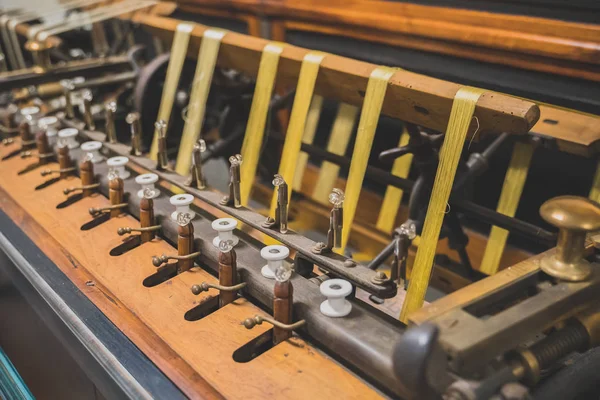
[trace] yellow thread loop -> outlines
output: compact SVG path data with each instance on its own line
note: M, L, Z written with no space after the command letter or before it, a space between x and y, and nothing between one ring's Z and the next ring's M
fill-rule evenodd
M312 100L310 106L306 119L302 143L309 144L313 143L320 117L323 101L323 97L318 95L314 95ZM308 153L302 152L299 154L296 172L293 184L293 189L296 191L300 191L302 185L303 175L308 162Z
M188 23L180 23L177 27L172 44L171 53L163 89L159 111L157 116L157 120L164 120L168 125L170 118L177 88L185 59L189 42L190 35L194 27L194 24ZM158 131L155 131L153 140L149 156L152 160L157 160L158 144Z
M327 151L337 155L345 155L355 124L358 108L352 105L340 103L328 142ZM313 199L323 204L329 205L328 197L335 185L338 177L340 168L339 165L323 160L319 173L315 187L312 196Z
M408 290L399 319L406 323L410 313L422 307L433 266L434 257L441 228L461 154L477 102L484 90L470 87L463 87L456 92L444 141L440 151L440 158L424 224L419 247L415 258Z
M259 67L255 90L242 148L243 163L241 169L241 201L242 205L247 206L256 173L260 152L262 145L268 111L278 67L279 58L283 50L283 44L277 43L269 43L264 47Z
M344 205L344 225L342 233L342 251L345 249L349 236L350 231L356 211L369 157L388 83L390 79L397 70L389 67L378 67L372 71L369 79L361 114L359 125L347 182Z
M534 150L534 146L530 143L516 142L503 185L497 209L498 212L511 217L515 215L525 183ZM490 233L480 268L481 272L491 275L497 272L498 270L509 232L496 226L493 226Z
M286 182L290 183L294 182L295 174L302 141L302 136L305 129L305 125L320 65L326 54L319 52L309 52L304 57L301 68L298 81L289 123L279 168L279 173ZM271 203L270 215L274 216L277 205L277 194L275 191ZM288 196L291 197L292 190L288 190Z
M206 29L203 34L203 39L199 51L197 64L189 102L187 107L185 123L180 144L175 171L181 175L188 175L191 163L191 156L193 149L193 145L197 141L201 131L206 108L206 104L210 89L218 55L221 41L227 31L216 29Z
M390 234L394 228L396 217L402 200L403 190L394 186L388 185L384 197L376 225L377 228L382 231ZM395 160L391 171L393 175L403 178L407 177L409 173L413 157L413 154L407 154L400 157ZM407 145L410 138L408 133L405 128L400 138L398 146L401 147Z

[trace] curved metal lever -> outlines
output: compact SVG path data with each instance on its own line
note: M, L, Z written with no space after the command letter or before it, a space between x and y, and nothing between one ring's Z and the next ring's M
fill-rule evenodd
M64 188L63 192L66 196L67 195L75 191L83 190L92 189L98 188L100 185L99 183L95 183L95 184L86 185L79 187Z
M214 284L203 282L199 285L192 285L191 290L194 295L198 295L203 292L207 291L211 288L216 289L220 291L233 292L237 291L243 288L247 285L247 282L243 282L236 285L230 286L223 286L218 284Z
M263 317L256 314L253 318L249 318L245 320L240 324L244 325L247 329L251 329L256 326L266 322L274 326L283 330L290 331L295 330L301 327L306 324L306 320L301 320L296 322L292 324L284 324L269 317Z
M89 211L90 215L95 216L103 212L121 208L124 208L128 206L128 203L122 203L114 205L113 205L101 208L90 208Z
M70 168L66 168L55 170L51 170L47 169L40 172L41 176L46 176L52 174L58 174L62 173L71 172L75 171L77 169L74 167L68 167Z
M161 225L155 225L150 227L140 228L122 227L118 228L117 232L119 236L122 236L126 234L130 234L132 232L143 232L156 231L161 229Z
M190 254L182 256L168 256L164 254L160 256L153 256L152 258L152 262L155 267L159 267L170 260L188 260L193 259L197 257L202 253L200 252L195 252Z

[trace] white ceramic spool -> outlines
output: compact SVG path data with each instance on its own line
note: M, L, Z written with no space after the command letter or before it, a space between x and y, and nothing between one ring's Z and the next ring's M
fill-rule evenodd
M38 120L37 124L40 131L45 131L48 142L50 147L55 147L57 142L57 138L58 128L60 127L60 123L57 117L50 116L48 117L44 117Z
M130 172L125 169L125 166L129 160L127 157L121 156L113 157L107 160L107 164L109 167L109 171L114 170L121 179L125 180L130 177Z
M19 122L26 121L29 123L31 132L34 135L41 131L37 123L39 118L41 114L40 112L40 108L36 106L32 106L28 107L20 109L21 118Z
M138 198L145 198L144 193L145 189L150 189L153 194L148 198L154 199L160 195L160 191L156 188L154 184L159 180L158 175L151 173L147 173L136 176L135 181L136 183L141 185L142 187L137 193Z
M213 239L213 245L218 248L221 241L230 241L232 246L236 246L239 242L239 238L232 233L236 228L238 223L235 219L231 218L221 218L215 220L211 223L212 228L218 232L218 236Z
M176 207L176 211L171 214L171 219L176 222L178 213L189 214L191 220L195 217L195 213L189 207L193 202L194 197L190 194L181 194L175 195L170 197L170 203Z
M350 282L342 279L330 279L323 282L320 286L320 293L328 298L320 304L320 309L321 313L329 317L343 317L348 315L352 309L352 304L345 298L352 293L352 286Z
M104 156L99 152L102 147L102 143L98 141L90 141L88 142L84 142L81 146L82 151L87 154L91 154L91 162L94 164L104 161Z
M67 147L70 149L74 149L79 147L79 144L76 138L78 134L78 130L74 128L66 128L58 131L58 137L59 139L63 139L66 143Z
M287 247L280 245L270 245L261 249L260 256L267 261L267 265L263 266L261 270L261 274L266 278L271 279L275 279L275 275L277 268L281 266L283 262L289 255L289 250Z

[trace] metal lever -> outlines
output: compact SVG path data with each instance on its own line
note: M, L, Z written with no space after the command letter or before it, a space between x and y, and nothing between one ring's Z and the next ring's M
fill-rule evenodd
M303 319L292 324L284 324L273 319L269 317L263 317L256 314L253 318L249 318L245 320L240 324L244 325L248 329L253 329L256 325L260 325L264 322L268 323L280 329L287 331L292 331L298 329L306 324L306 320Z
M180 261L191 260L201 255L201 252L195 252L187 255L179 256L180 255L168 256L164 254L160 256L153 256L152 258L152 262L154 266L158 268L159 267L163 264L168 262L170 260L176 260Z
M63 173L72 172L76 170L76 168L74 167L68 167L70 168L66 168L55 170L53 170L47 169L40 172L41 176L46 176L51 174L60 173L58 174Z
M128 206L128 203L122 203L118 204L105 207L99 208L90 208L89 211L90 215L95 216L96 216L103 212L118 209L124 208Z
M65 188L63 191L64 194L67 195L75 191L82 191L91 189L95 189L99 187L101 185L98 183L94 183L96 184L85 185L78 187Z
M148 227L140 228L122 227L118 228L117 232L119 236L123 236L123 235L132 233L133 232L148 232L157 231L161 229L161 225L156 225Z
M218 284L214 284L205 282L203 282L199 285L192 285L191 290L194 295L198 295L203 292L205 292L212 288L220 291L233 292L240 290L246 286L248 282L243 282L236 285L230 286L223 286Z

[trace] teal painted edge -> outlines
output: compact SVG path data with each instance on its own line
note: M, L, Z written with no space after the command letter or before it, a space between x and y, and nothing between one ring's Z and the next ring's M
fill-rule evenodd
M8 400L36 400L18 373L8 357L0 346L0 398Z

